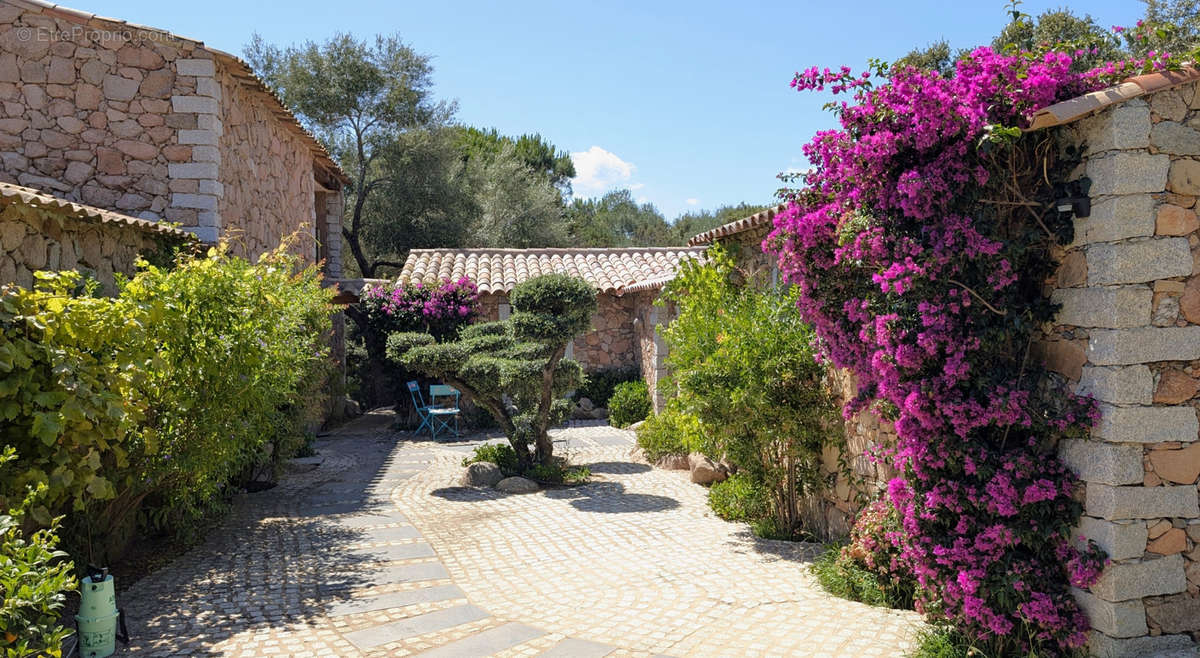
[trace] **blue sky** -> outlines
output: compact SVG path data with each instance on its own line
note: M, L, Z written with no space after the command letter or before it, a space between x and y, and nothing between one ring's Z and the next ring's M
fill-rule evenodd
M687 210L741 202L770 203L778 184L775 174L790 168L804 168L800 148L816 131L833 125L833 117L821 110L822 97L791 91L788 84L794 72L812 65L863 67L868 58L896 59L913 47L945 38L956 48L987 42L1007 20L1000 0L812 2L605 1L479 2L426 0L422 2L350 2L207 0L201 4L155 0L65 0L69 6L169 30L238 54L254 31L278 45L320 39L342 30L364 37L395 32L418 51L434 56L436 94L459 101L459 121L512 134L537 132L574 156L581 175L575 182L576 196L596 195L615 187L630 187L638 198L654 203L670 219ZM1143 12L1142 2L1107 0L1028 1L1021 8L1031 14L1064 5L1092 15L1102 26L1132 24Z

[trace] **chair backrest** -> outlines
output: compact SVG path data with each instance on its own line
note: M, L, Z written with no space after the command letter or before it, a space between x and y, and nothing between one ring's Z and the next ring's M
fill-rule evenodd
M422 410L427 406L420 391L419 383L416 380L407 382L407 386L414 405L418 410Z
M434 403L438 397L454 397L457 403L460 393L458 390L451 386L442 384L434 384L429 387L430 402Z

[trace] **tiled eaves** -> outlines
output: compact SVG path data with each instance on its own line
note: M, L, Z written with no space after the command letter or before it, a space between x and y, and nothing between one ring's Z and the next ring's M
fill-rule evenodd
M76 219L103 224L117 224L131 227L146 232L172 236L184 241L193 242L197 240L192 233L160 222L141 219L99 208L62 199L36 189L4 182L0 182L0 206L18 203L32 208L44 210Z
M1189 65L1177 70L1163 71L1131 77L1117 85L1073 98L1047 107L1035 112L1028 130L1033 131L1071 123L1114 104L1200 80L1200 71Z
M410 252L399 277L401 284L423 283L430 286L444 280L466 277L475 283L481 293L508 293L521 282L552 272L581 277L600 292L618 295L660 287L673 278L679 263L688 259L701 257L705 249L696 247L644 247L640 248L553 248L531 249L423 249Z
M779 205L759 212L749 216L723 225L696 235L688 241L689 246L707 245L720 238L762 227L769 227L775 216L787 208L787 203Z
M306 142L315 162L343 184L350 184L350 178L332 158L325 148L299 121L278 96L262 79L257 76L246 62L234 55L206 45L202 41L181 36L163 29L146 26L114 18L106 17L40 0L3 0L8 4L45 15L102 30L123 31L128 30L153 34L165 41L179 42L203 49L228 68L232 77L251 91L265 97L268 106L274 116L290 130Z

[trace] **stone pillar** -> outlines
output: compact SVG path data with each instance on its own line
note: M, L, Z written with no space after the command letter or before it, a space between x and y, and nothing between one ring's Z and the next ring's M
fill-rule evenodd
M1075 591L1093 626L1089 649L1097 656L1133 656L1189 646L1200 629L1200 510L1196 480L1200 479L1200 450L1195 395L1200 386L1193 369L1200 357L1200 302L1194 315L1181 311L1181 303L1194 288L1200 301L1193 248L1200 247L1193 207L1200 192L1200 162L1188 156L1200 155L1200 133L1183 125L1193 91L1189 88L1152 94L1150 102L1135 99L1112 107L1072 128L1079 142L1087 145L1085 174L1092 180L1090 217L1076 219L1075 240L1063 254L1050 299L1061 306L1056 325L1041 348L1048 366L1068 379L1078 392L1097 399L1103 416L1088 439L1062 441L1059 456L1085 483L1085 512L1078 533L1102 545L1111 561L1090 591Z
M218 174L221 158L218 148L218 139L223 131L220 109L221 89L216 77L214 61L210 59L180 59L175 62L177 76L195 76L195 95L171 97L172 113L194 114L196 129L179 129L178 138L179 144L191 147L191 161L172 163L168 166L168 178L173 181L196 181L196 193L172 193L171 208L196 210L196 224L182 226L205 242L216 242L221 234L222 224L217 202L224 192Z

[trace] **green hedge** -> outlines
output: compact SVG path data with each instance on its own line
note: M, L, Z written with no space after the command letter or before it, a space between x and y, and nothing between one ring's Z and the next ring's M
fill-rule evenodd
M638 380L630 382L625 382L617 385L609 402L610 423L615 427L625 427L639 421L645 420L651 411L652 405L647 385L644 381Z
M0 481L0 510L12 507L30 488L45 484L46 492L28 512L36 523L48 527L52 517L65 513L70 547L102 559L110 536L128 531L138 517L153 529L185 534L199 518L226 505L228 491L245 476L293 453L303 442L302 427L321 412L320 388L329 364L325 335L330 330L331 292L321 287L319 271L301 264L281 249L252 264L217 247L203 257L182 260L170 271L141 262L133 280L120 281L117 297L95 297L77 273L40 273L34 291L6 284L0 291L0 443L15 448L14 476Z
M637 367L612 367L595 370L586 374L584 383L576 390L575 399L587 398L597 407L607 407L615 389L619 384L639 380L641 376Z

